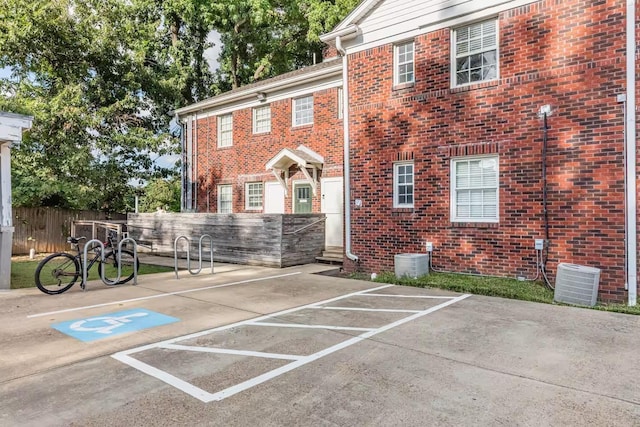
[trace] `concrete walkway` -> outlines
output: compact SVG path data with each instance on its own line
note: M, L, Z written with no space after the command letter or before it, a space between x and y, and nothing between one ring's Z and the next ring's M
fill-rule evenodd
M631 373L640 348L638 317L590 310L371 283L316 274L332 266L311 265L281 269L216 265L217 273L192 276L183 271L178 281L172 273L140 276L138 286L109 287L91 282L86 293L75 287L63 295L49 296L30 288L0 294L0 426L225 425L371 425L563 425L640 425L640 386ZM84 342L51 327L65 322L83 326L118 313L146 310L176 319L171 323ZM122 322L135 324L135 313Z

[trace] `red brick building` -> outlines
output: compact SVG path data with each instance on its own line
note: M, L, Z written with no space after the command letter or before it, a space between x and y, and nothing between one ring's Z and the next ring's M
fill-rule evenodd
M293 149L302 144L324 158L321 177L345 177L345 268L370 272L393 270L394 254L425 252L427 241L433 245L432 267L446 271L529 278L537 276L541 257L551 280L560 261L601 268L599 297L603 300L634 303L637 286L636 176L635 171L635 146L635 54L635 30L628 36L627 16L636 24L637 7L621 0L598 1L453 0L448 2L417 0L365 0L323 40L340 60L326 62L309 70L333 70L336 80L331 88L312 89L314 122L311 128L292 126L292 108L298 89L272 103L273 131L271 137L250 134L252 110L259 100L233 111L234 145L231 149L216 148L216 114L205 109L207 102L234 97L234 91L182 110L181 116L203 107L201 118L190 120L198 162L193 181L198 183L197 197L190 206L214 212L220 186L232 184L234 213L247 210L241 194L246 182L272 179L264 167L278 163L283 169L293 164L293 153L277 154L282 147ZM340 120L338 96L339 86L347 108ZM292 170L284 186L290 186L302 174ZM295 211L295 199L286 199L285 212ZM312 201L313 211L319 211L318 192ZM534 249L535 240L546 242L542 251ZM236 92L256 90L268 81Z
M184 126L183 151L184 160L183 189L183 211L223 213L290 213L321 212L327 214L326 246L342 248L343 230L343 198L342 164L343 160L342 79L342 65L338 58L237 89L176 111Z

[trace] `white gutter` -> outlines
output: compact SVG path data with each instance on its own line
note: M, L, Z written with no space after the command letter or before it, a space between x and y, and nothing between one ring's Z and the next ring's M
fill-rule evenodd
M625 169L627 184L625 199L627 210L627 234L628 238L626 243L627 263L628 305L635 306L637 302L637 208L636 185L636 163L637 159L636 146L636 80L635 76L636 66L636 43L635 26L636 18L635 14L636 0L627 0L626 41L626 55L627 59L626 70L626 121L625 125L627 158Z
M342 29L328 33L324 34L319 37L322 42L326 43L336 38L336 48L338 43L339 38L347 37L353 35L357 33L358 29L357 25L352 24ZM340 49L337 50L344 56L340 51ZM343 50L341 46L341 48L344 53L344 48Z
M345 228L345 254L348 259L357 262L360 258L351 252L351 199L350 176L350 150L349 127L349 107L348 74L348 64L346 52L342 45L342 35L336 36L336 49L342 57L342 61L343 67L342 71L343 75L343 137L344 155L344 196Z

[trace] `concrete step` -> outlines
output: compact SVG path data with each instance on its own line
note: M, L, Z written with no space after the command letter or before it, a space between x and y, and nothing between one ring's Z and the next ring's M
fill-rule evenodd
M322 263L333 265L343 265L343 260L342 255L341 253L340 257L328 256L320 256L315 258L317 262Z

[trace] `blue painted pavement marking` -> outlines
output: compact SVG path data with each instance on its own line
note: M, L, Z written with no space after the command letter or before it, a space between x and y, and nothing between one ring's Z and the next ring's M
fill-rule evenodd
M57 330L84 342L88 342L113 336L167 324L179 321L180 319L165 315L145 309L134 309L80 319L62 322L52 325L53 328Z

